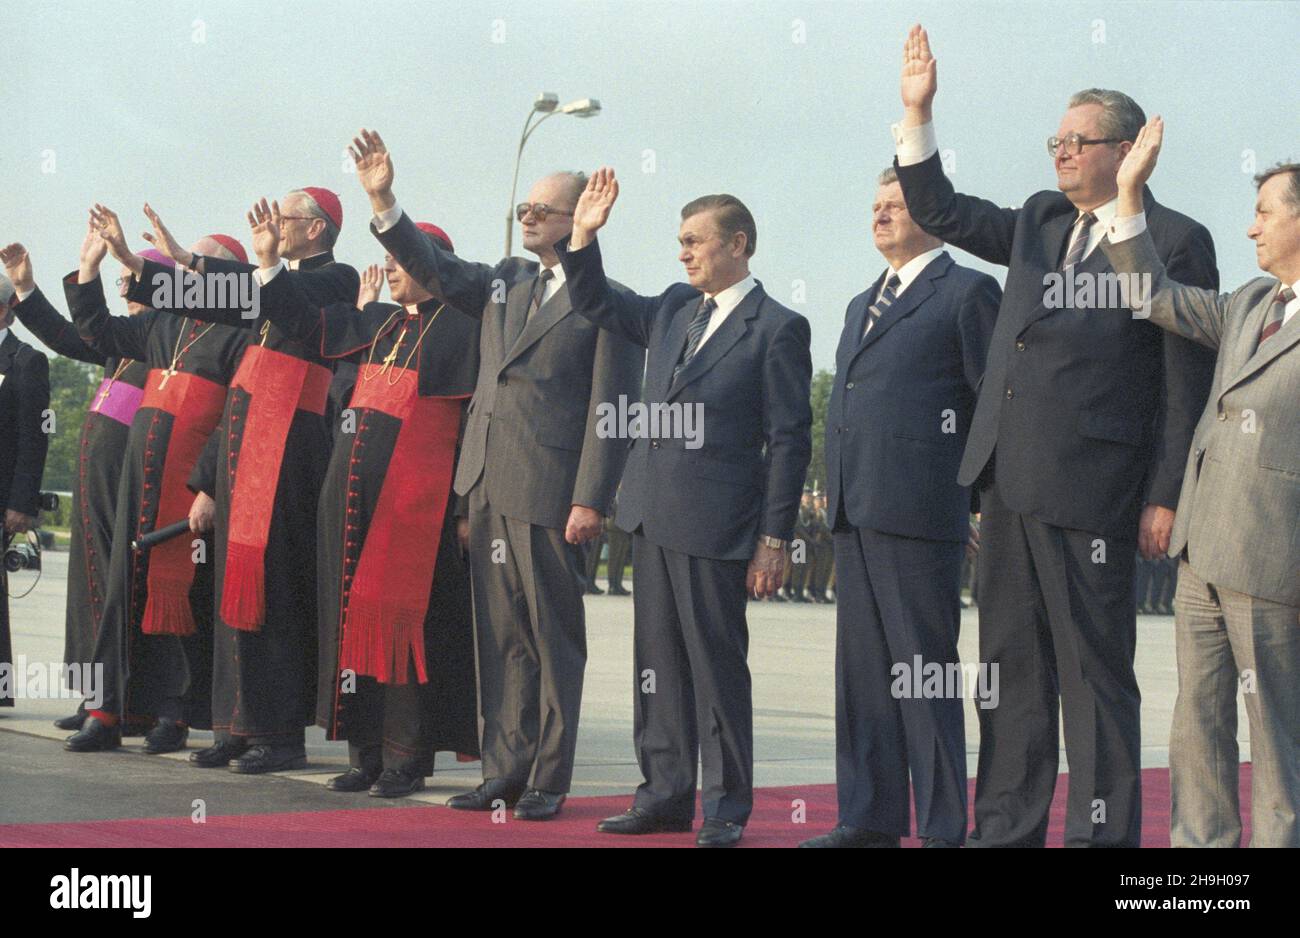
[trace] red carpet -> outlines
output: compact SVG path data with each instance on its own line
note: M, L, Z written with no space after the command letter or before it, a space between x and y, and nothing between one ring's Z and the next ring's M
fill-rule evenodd
M629 795L569 799L557 820L545 823L519 822L510 817L503 823L493 823L489 814L467 814L440 807L380 808L308 812L210 816L205 824L193 824L189 817L0 826L0 847L654 847L693 847L693 835L667 834L628 838L598 834L594 828L599 819L622 812L630 803ZM827 831L835 822L835 793L833 784L756 790L755 808L741 845L752 847L792 847L805 838ZM1167 768L1143 770L1143 847L1169 846L1169 777ZM1047 846L1062 846L1067 775L1062 775L1053 801ZM1249 836L1250 765L1242 765L1240 779L1245 843ZM806 824L793 821L795 798L804 800ZM919 846L919 840L908 839L904 846Z

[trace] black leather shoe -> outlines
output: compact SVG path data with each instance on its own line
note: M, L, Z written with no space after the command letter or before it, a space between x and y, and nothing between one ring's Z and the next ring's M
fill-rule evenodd
M64 717L54 721L54 726L60 730L71 731L76 731L81 729L85 721L89 717L85 710L79 710L71 716Z
M241 756L230 763L229 771L240 774L257 774L303 768L308 764L304 748L301 744L289 745L256 744L252 746Z
M331 779L326 785L327 790L339 792L354 793L368 791L380 776L381 770L369 770L358 767L352 767L345 773Z
M939 838L929 837L923 839L922 848L960 848L959 844Z
M900 838L869 830L850 827L841 825L826 834L805 841L799 844L799 848L896 848L901 846Z
M197 768L215 768L227 766L232 759L236 759L245 753L247 748L242 741L228 741L216 743L212 746L190 753L189 762Z
M608 595L615 596L627 596L631 595L631 591L620 586L618 587L611 587L608 591Z
M424 777L415 770L385 769L367 792L372 797L393 798L407 796L424 789L425 785Z
M588 595L604 595L606 591L593 584L586 587L585 592Z
M744 829L743 825L716 818L706 818L696 838L696 847L728 847L735 846L741 839Z
M506 807L514 807L525 791L525 786L516 784L504 779L491 779L482 783L473 791L456 795L448 799L446 805L451 808L462 810L490 811L495 809L494 801L502 800Z
M514 818L518 820L541 821L552 819L559 813L560 807L564 802L566 797L565 793L548 792L537 789L530 789L517 802L514 812Z
M677 821L656 817L633 806L624 814L604 819L596 825L599 832L616 834L635 835L669 832L690 832L692 828L692 820Z
M179 751L185 748L188 738L188 729L186 725L168 720L160 720L150 732L146 735L143 750L149 754L162 754Z
M120 725L109 727L93 716L87 716L81 730L66 739L64 749L73 752L85 752L106 751L120 747L121 743Z

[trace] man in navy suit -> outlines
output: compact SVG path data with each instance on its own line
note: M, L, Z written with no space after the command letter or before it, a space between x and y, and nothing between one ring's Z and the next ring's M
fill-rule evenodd
M926 232L1009 270L958 480L977 489L981 507L980 664L999 667L999 706L978 709L981 731L972 846L1043 846L1058 769L1058 710L1062 713L1070 773L1065 832L1066 846L1137 846L1140 840L1141 792L1140 696L1133 665L1135 651L1134 560L1139 549L1149 558L1168 549L1186 455L1213 376L1214 356L1184 338L1165 335L1124 303L1101 243L1110 239L1118 202L1117 171L1145 120L1142 109L1123 92L1093 88L1075 94L1049 146L1060 190L1037 192L1016 210L955 192L941 165L930 111L938 80L926 33L916 25L907 39L902 75L903 121L894 127L897 171L911 216ZM1213 244L1204 226L1157 203L1147 189L1144 202L1157 252L1176 281L1217 289Z
M916 804L917 832L927 846L958 846L965 841L967 776L961 684L945 681L938 696L914 696L915 668L940 668L945 675L959 673L960 579L971 506L970 490L956 479L1001 292L993 277L956 265L939 239L925 233L910 217L894 169L882 172L872 212L874 242L890 266L870 288L850 301L838 350L826 425L826 465L837 578L836 722L838 825L831 832L803 843L807 847L896 847L909 830L909 771Z
M810 326L806 319L774 301L748 272L756 241L756 225L748 209L732 195L705 196L684 206L678 242L690 284L675 284L657 297L641 297L606 281L595 233L605 223L619 190L611 169L594 174L576 208L571 240L557 244L574 311L649 350L643 399L651 418L645 433L634 431L620 496L617 524L633 534L636 693L635 739L644 780L628 813L600 823L603 832L633 834L690 829L694 815L697 761L703 762L703 824L695 843L717 848L738 843L752 807L752 706L747 654L746 592L761 599L779 590L810 453Z

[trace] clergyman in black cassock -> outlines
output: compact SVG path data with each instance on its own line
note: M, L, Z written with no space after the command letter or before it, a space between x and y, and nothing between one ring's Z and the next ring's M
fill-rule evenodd
M177 304L169 311L249 331L250 340L230 386L220 424L201 461L203 475L214 484L215 602L212 702L214 746L191 754L191 763L202 768L228 767L246 775L305 766L305 727L312 724L316 678L316 510L330 442L325 415L333 368L320 353L319 334L291 335L268 319L243 288L225 291L225 302L193 310ZM358 272L332 257L329 218L307 221L311 204L303 189L286 196L285 212L300 217L286 225L264 273L243 260L182 255L181 259L210 282L219 277L234 285L273 273L298 281L304 301L314 309L357 296ZM148 263L129 294L143 300L154 294L156 278L170 272ZM254 246L260 250L270 228L253 229ZM155 213L156 237L172 239Z
M30 290L17 290L18 304L13 308L19 322L51 350L62 356L103 368L103 378L84 417L78 445L77 476L71 500L64 657L70 690L91 694L94 688L81 686L82 666L92 662L99 621L104 609L116 498L131 422L142 398L147 367L139 361L107 356L86 344L71 321L59 313L39 288L33 284ZM86 714L83 706L75 715L56 721L60 729L79 730Z
M194 498L189 485L198 457L219 420L226 393L247 342L247 332L151 310L124 317L109 314L96 263L63 281L70 312L84 341L104 355L141 361L149 368L142 399L133 417L117 496L107 589L93 661L103 667L102 699L80 731L65 744L71 751L94 751L119 744L123 717L157 717L158 723L145 745L151 751L170 751L184 745L184 727L210 727L212 579L210 544L205 540L179 536L146 552L133 551L132 542L143 534L186 518Z
M463 412L478 375L478 324L455 308L430 299L390 260L386 271L395 300L417 299L403 307L370 301L359 311L349 302L322 308L308 301L300 284L280 275L268 279L262 293L263 313L291 334L316 337L326 358L356 367L356 384L343 411L321 494L318 518L319 667L316 714L330 739L348 739L350 770L329 783L332 790L392 797L418 790L433 770L436 751L478 755L472 613L468 568L458 540L457 524L466 509L450 488L463 422ZM450 242L436 226L421 224L423 235L450 247Z

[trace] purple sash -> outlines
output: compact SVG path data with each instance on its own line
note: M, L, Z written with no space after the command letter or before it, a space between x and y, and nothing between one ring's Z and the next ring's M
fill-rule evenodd
M121 381L114 382L109 379L105 379L96 393L90 408L90 413L98 413L125 425L130 426L143 398L143 390Z

